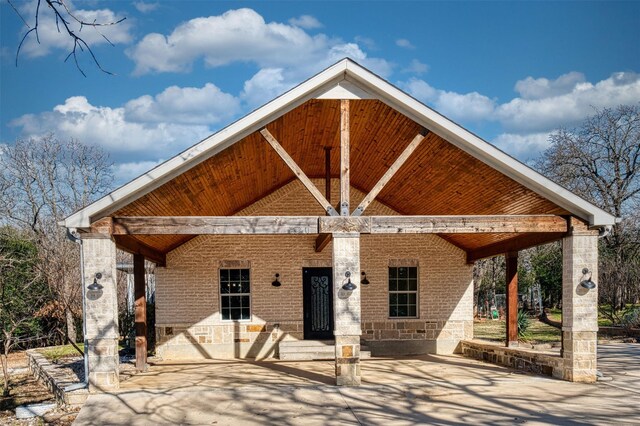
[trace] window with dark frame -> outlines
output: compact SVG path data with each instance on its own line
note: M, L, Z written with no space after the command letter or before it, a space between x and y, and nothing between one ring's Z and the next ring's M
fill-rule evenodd
M251 320L250 280L250 269L220 269L221 316L222 320Z
M389 318L418 317L417 303L418 291L417 267L389 267Z

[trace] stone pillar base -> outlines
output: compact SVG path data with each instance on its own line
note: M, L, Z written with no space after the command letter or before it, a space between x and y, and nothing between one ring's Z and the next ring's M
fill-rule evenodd
M564 380L575 382L592 383L597 382L597 332L593 331L581 331L577 332L567 331L563 331L564 351L563 350L564 366Z
M336 384L339 386L357 386L361 384L360 349L360 336L344 335L340 336L335 336L335 344L336 356L335 360L336 374Z
M118 339L110 338L87 340L89 359L89 391L94 392L109 391L119 389L119 366Z

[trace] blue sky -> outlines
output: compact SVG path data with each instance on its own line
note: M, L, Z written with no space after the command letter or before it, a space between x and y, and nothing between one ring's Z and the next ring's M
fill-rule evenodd
M102 31L115 45L110 47L99 34L89 28L82 29L103 67L116 75L101 74L85 54L79 59L87 77L83 77L70 62L63 62L69 51L69 39L58 34L48 12L41 21L40 44L32 37L25 43L16 68L14 61L17 45L26 28L5 0L0 5L1 64L0 87L0 143L10 144L18 137L36 136L53 130L61 138L72 137L104 147L112 156L119 184L133 178L347 55L505 151L524 161L534 158L547 146L548 133L561 126L573 127L597 108L640 102L640 2L400 2L296 2L120 1L76 0L70 5L79 17L105 22L127 17L123 22ZM13 0L27 21L32 25L35 2Z

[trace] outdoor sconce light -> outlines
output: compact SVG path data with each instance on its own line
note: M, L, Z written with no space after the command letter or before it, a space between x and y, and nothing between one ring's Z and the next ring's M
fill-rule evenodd
M345 277L347 277L348 281L347 283L342 286L343 289L347 291L352 291L356 289L358 287L353 283L352 283L350 278L351 274L350 270L345 272Z
M98 273L95 274L93 283L86 287L90 291L99 291L103 289L104 287L100 284L99 284L97 280L102 278L102 274L98 272Z
M102 278L102 274L99 272L94 275L94 279L92 283L86 287L87 289L86 295L88 299L94 301L99 299L102 295L104 286L99 283L98 284L98 280Z
M367 279L366 272L362 271L361 273L362 277L361 282L362 285L366 285L370 284L369 280Z
M583 275L583 280L579 283L581 284L579 285L588 290L594 289L596 287L596 283L591 280L592 274L592 273L588 268L584 268L582 271ZM588 278L587 276L588 273Z
M272 286L276 287L280 287L281 286L281 282L279 280L279 273L275 273L275 279L272 283Z

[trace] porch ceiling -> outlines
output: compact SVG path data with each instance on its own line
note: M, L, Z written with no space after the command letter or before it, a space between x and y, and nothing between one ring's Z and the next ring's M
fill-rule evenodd
M470 215L545 214L568 215L567 211L492 168L433 133L429 133L427 137L375 199L403 215ZM221 152L115 212L113 216L229 216L238 212L295 179L292 172L258 132L254 132ZM350 112L351 132L351 185L366 193L370 190L421 129L420 125L378 100L352 100ZM339 177L340 157L340 100L316 100L305 103L270 123L267 128L310 178L320 178L325 176L325 147L332 147L331 174L334 179ZM442 236L448 241L470 252L507 240L528 236L504 234L458 234ZM121 241L135 239L164 254L193 237L182 235L147 235L132 237L119 237ZM291 214L283 210L282 216Z

